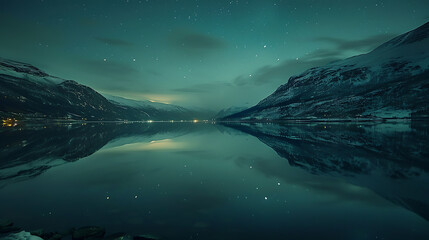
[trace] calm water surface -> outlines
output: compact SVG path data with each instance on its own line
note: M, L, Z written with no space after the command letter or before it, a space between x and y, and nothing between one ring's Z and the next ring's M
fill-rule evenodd
M26 230L43 229L56 231L89 225L104 226L108 233L123 232L134 234L150 234L165 239L429 239L429 125L423 123L359 124L231 124L227 125L204 123L162 123L106 124L95 123L83 125L18 126L14 128L0 128L0 218L10 219Z

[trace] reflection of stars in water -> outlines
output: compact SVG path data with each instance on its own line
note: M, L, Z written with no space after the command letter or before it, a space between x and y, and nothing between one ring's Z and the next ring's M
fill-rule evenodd
M51 211L47 213L43 213L42 216L53 215L52 211Z

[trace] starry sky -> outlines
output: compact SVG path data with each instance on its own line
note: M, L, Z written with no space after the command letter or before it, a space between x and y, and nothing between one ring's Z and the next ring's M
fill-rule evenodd
M72 0L0 0L0 57L31 63L52 75L67 79L73 79L102 93L140 100L149 100L214 111L233 106L247 107L252 106L271 93L292 76L312 67L323 65L332 61L368 52L380 44L398 35L411 30L429 21L429 0L391 0L387 1L363 0L356 1L342 0L242 0L229 1L217 0Z

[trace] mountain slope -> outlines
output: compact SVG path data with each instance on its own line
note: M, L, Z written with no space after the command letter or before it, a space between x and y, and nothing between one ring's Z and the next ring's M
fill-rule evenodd
M116 96L109 95L107 94L103 94L104 97L112 103L120 107L126 107L141 110L149 119L178 120L187 120L192 119L199 115L199 113L194 112L185 108L179 106L161 103L148 101L149 100L143 101L134 100Z
M272 94L253 107L239 113L228 116L223 119L234 120L294 119L309 119L314 118L333 119L370 118L416 118L429 116L429 22L412 31L399 36L380 46L371 52L340 61L334 62L325 66L310 69L299 75L291 77L287 83L281 86Z
M185 115L186 109L173 106L160 106L157 103L138 106L120 104L109 100L91 88L71 80L66 80L52 76L33 66L28 64L0 58L0 117L36 118L105 120L158 120L181 119L184 117L191 120L193 116Z

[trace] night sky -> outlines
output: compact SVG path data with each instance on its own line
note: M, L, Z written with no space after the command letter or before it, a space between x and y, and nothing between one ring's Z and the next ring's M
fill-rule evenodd
M397 35L411 30L429 21L429 0L398 0L384 1L362 0L357 1L337 0L312 1L308 0L213 1L125 0L74 1L48 0L0 0L0 57L31 63L51 74L87 85L100 92L135 99L145 99L189 107L205 108L215 110L232 106L251 106L270 94L293 74L297 74L311 67L322 65L335 60L366 52Z

